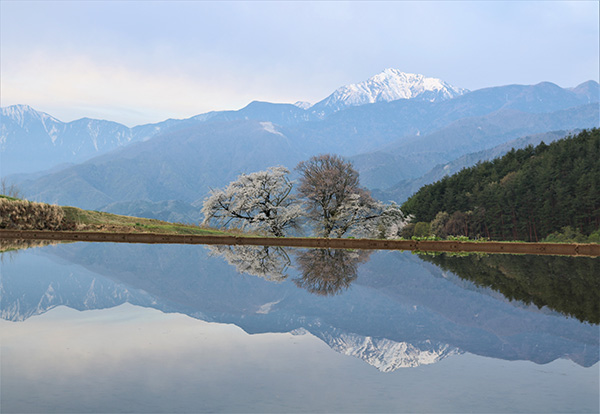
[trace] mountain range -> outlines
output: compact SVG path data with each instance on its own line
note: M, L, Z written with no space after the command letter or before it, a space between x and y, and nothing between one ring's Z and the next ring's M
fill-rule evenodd
M247 173L282 164L292 170L298 162L320 153L336 153L349 158L361 173L361 183L386 199L402 202L417 183L427 183L440 178L433 170L462 158L460 165L468 166L469 154L496 148L495 155L509 149L505 144L526 136L555 132L599 126L600 85L592 80L573 88L563 88L548 82L531 85L512 85L487 88L469 92L437 79L388 69L364 82L342 87L315 105L254 102L239 110L211 112L180 120L172 119L131 128L109 121L85 119L65 123L25 105L2 108L0 136L0 173L18 185L29 199L130 214L134 211L153 218L158 211L162 217L197 220L195 212L210 189L225 185L241 173Z

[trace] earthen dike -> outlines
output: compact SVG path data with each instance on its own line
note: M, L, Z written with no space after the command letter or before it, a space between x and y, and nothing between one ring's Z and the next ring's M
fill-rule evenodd
M552 243L491 242L453 241L386 240L376 239L341 239L319 238L301 238L287 237L283 238L200 235L171 235L147 233L80 232L56 231L9 230L0 230L0 239L45 240L73 242L77 241L82 242L138 243L147 244L187 244L272 246L304 248L383 250L431 251L440 252L470 252L549 255L588 256L596 257L600 256L600 244Z

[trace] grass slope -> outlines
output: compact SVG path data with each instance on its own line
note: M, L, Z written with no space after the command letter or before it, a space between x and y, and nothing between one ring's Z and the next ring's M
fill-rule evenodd
M232 233L189 224L173 223L159 220L120 215L97 211L86 210L74 207L62 206L61 208L64 214L63 222L61 226L61 230L94 231L123 232L150 233L171 234L208 235L226 235ZM16 198L3 195L0 195L0 198L17 203L23 201ZM14 229L19 227L8 224L0 227Z

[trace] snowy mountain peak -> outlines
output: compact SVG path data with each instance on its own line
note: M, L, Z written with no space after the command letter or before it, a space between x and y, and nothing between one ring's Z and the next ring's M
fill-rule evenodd
M7 175L17 173L40 171L64 163L80 162L99 154L131 142L134 138L132 130L123 125L110 121L85 118L65 123L43 112L37 110L27 105L14 105L0 108L0 155L2 159L2 173Z
M418 99L432 102L454 98L468 92L468 90L455 87L439 79L426 77L420 74L407 73L391 68L387 68L382 72L360 83L347 85L339 88L332 94L312 107L315 112L335 112L350 106L358 106L378 102L387 102L402 99Z
M60 123L60 121L53 117L43 112L36 111L35 109L28 105L17 104L1 108L1 115L8 118L12 120L22 127L27 121L32 119L41 121L44 123Z
M293 104L293 105L302 109L306 109L305 110L311 107L312 106L310 102L302 101L298 101Z

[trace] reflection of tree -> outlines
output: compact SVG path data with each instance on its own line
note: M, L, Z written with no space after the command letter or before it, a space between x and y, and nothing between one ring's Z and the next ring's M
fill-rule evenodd
M365 251L330 249L311 249L298 254L296 259L300 270L303 276L294 280L297 286L305 289L312 293L322 295L335 295L348 288L352 282L356 279L358 266L367 261L371 253L370 251Z
M533 303L539 308L544 306L584 321L596 324L600 323L600 260L595 258L552 256L516 255L479 255L455 256L441 254L432 256L428 255L419 255L422 259L433 263L444 269L452 272L464 279L470 280L479 286L489 287L501 293L510 300L518 300L527 304Z
M228 263L234 266L238 272L258 276L266 279L272 281L280 282L287 277L286 272L291 262L289 257L284 249L280 247L266 246L232 246L226 245L222 246L216 245L207 247L213 255L218 255L223 256Z
M298 253L296 259L298 267L302 274L301 278L293 279L296 285L307 290L312 293L322 295L335 295L348 288L352 282L356 279L358 266L367 261L371 253L370 251L354 250L322 249L309 249ZM223 256L229 264L234 266L238 272L245 273L261 277L271 281L280 282L287 277L287 270L291 263L289 256L283 248L270 246L220 246L207 246L212 255Z

